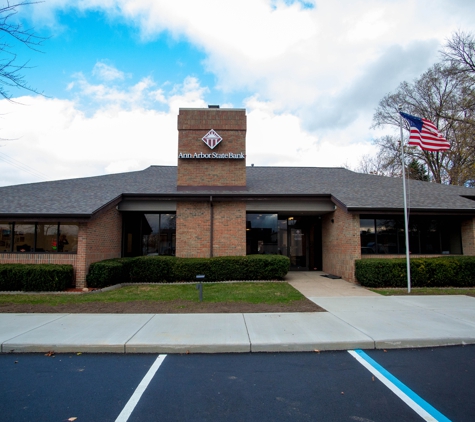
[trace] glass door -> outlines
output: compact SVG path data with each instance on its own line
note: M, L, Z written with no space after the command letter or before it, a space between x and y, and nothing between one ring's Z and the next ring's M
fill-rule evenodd
M306 234L303 229L299 228L295 228L289 227L288 233L289 235L289 249L290 253L289 255L291 262L291 266L295 269L308 269L307 261Z
M322 270L322 255L321 220L320 216L295 216L272 214L266 214L248 213L246 225L247 249L247 254L277 254L289 257L291 262L291 270Z
M289 257L291 262L291 270L308 270L308 251L307 230L305 218L291 217L279 218L279 251L281 254Z

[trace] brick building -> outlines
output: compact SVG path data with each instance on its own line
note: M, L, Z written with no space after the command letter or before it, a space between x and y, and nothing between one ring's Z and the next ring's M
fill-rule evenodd
M0 263L68 263L74 265L76 286L84 286L89 265L93 262L114 257L148 255L175 255L179 257L204 257L241 255L261 253L289 255L292 270L323 270L354 282L354 260L362 258L405 256L402 179L356 173L343 168L259 167L246 165L246 110L211 107L207 109L180 109L178 117L178 166L152 166L142 171L5 187L0 188ZM474 189L409 180L408 186L410 211L409 242L412 256L475 255L475 194Z

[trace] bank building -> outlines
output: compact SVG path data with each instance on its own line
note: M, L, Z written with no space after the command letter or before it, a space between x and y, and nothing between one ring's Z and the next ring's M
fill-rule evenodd
M178 116L178 166L151 166L145 170L91 177L0 187L0 263L52 263L71 264L74 268L76 287L85 287L90 263L110 258L149 255L170 255L182 257L242 256L248 254L278 254L290 257L291 270L324 271L354 282L355 260L405 256L402 179L358 173L342 168L296 167L263 167L246 164L246 110L228 109L212 106L202 109L180 109ZM409 245L411 257L449 255L475 255L475 191L470 188L409 180L408 187L410 194Z

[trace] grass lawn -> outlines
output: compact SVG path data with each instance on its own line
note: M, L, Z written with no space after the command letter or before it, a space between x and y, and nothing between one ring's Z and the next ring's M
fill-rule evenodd
M475 297L475 288L411 288L411 292L412 293L408 294L407 288L373 288L368 290L370 290L379 294L386 296L402 295L466 295Z
M51 305L99 302L107 303L114 302L149 301L167 302L178 299L190 301L199 302L198 291L195 284L182 284L178 285L168 284L156 284L152 285L137 285L123 287L113 291L96 293L62 294L7 294L0 295L0 304L40 304ZM278 304L287 304L305 299L303 295L287 283L282 282L250 283L244 282L240 283L203 283L203 302L217 303L222 302L228 302Z

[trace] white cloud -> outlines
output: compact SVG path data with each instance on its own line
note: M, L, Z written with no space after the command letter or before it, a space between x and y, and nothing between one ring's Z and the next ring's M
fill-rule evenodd
M207 0L179 0L158 2L154 0L55 0L50 4L40 4L35 9L55 10L59 9L102 10L112 19L119 16L121 20L137 27L145 40L152 40L164 31L179 39L186 40L207 54L206 70L216 75L219 89L230 91L248 90L279 106L282 111L304 112L323 101L331 101L334 96L338 97L361 78L363 73L371 72L373 66L377 67L388 50L395 47L404 50L417 40L422 50L422 57L414 51L403 61L398 61L399 74L403 79L412 78L423 72L436 60L438 47L453 31L462 27L472 28L475 11L469 1L459 1L454 8L449 0L433 1L429 10L426 3L409 0L382 1L378 0L345 0L320 2L260 0L242 0L238 2ZM385 92L395 88L393 79L387 80L381 73L374 82Z
M275 112L275 108L271 103L259 101L256 97L247 99L246 106L248 119L247 142L247 164L281 166L337 167L346 166L356 168L362 156L374 153L376 148L361 135L367 132L364 120L355 122L346 130L326 131L319 135L306 131L303 127L301 119L297 116L289 113L280 114Z
M100 79L105 81L124 80L125 78L125 73L112 66L107 64L103 62L97 62L92 70L92 74Z
M176 127L178 108L197 107L207 107L203 97L207 91L196 78L187 77L182 84L171 87L171 91L161 94L169 110L159 111L138 106L131 109L120 101L124 93L117 93L118 102L108 103L91 115L84 114L73 101L35 97L24 97L18 99L23 105L0 100L0 113L6 114L2 124L2 136L13 141L0 143L0 186L34 181L70 178L144 169L150 165L177 165L177 132ZM305 130L299 117L290 113L279 113L275 104L252 97L246 101L248 120L247 145L247 163L258 165L303 166L336 166L349 165L355 168L360 157L372 150L366 139L355 138L354 133L364 133L366 127L354 125L347 131L317 136ZM2 154L15 158L16 162L7 162ZM45 174L42 179L38 173Z
M144 42L151 42L165 32L178 39L186 41L206 54L206 60L198 65L197 75L204 69L216 79L216 87L202 86L198 76L189 76L174 87L146 76L136 83L127 85L128 76L104 59L97 63L92 73L101 80L93 82L85 73L78 73L68 89L76 96L74 101L27 98L30 106L22 108L0 101L1 108L12 111L2 128L4 137L17 136L19 140L7 143L0 150L8 154L14 149L25 159L53 177L73 177L78 174L93 174L176 162L176 128L176 116L180 107L206 107L206 96L214 89L232 93L240 92L249 97L243 104L248 109L248 163L263 165L357 166L359 157L372 152L371 137L378 134L369 130L373 112L379 100L404 80L413 80L439 59L437 50L456 29L472 30L475 19L475 9L470 1L436 0L428 4L411 0L349 0L327 1L243 0L239 2L208 0L52 0L34 6L36 22L54 26L56 11L81 10L102 10L111 21L116 18L139 29ZM85 116L83 103L93 103L95 112ZM82 162L82 173L71 158L77 155ZM62 167L55 164L53 158L68 162ZM83 146L96 152L86 157ZM129 142L138 148L133 151L128 149ZM25 120L34 130L25 129ZM34 157L43 157L36 163Z
M76 94L78 98L96 103L100 107L104 107L111 104L120 105L131 108L139 107L147 103L148 100L162 102L162 90L153 90L156 84L150 77L145 77L136 84L129 86L111 85L106 81L100 84L95 84L90 82L83 73L78 73L73 76L75 80L69 84L68 89Z
M49 180L96 175L112 172L144 169L152 164L175 165L177 148L176 115L168 112L161 112L139 108L132 110L115 107L99 110L91 116L84 115L72 101L35 97L25 97L20 99L24 105L13 104L4 100L0 102L0 109L7 115L2 124L1 136L15 140L0 144L0 186L42 180L36 175L39 171ZM7 162L3 154L15 158L16 162ZM36 171L25 171L25 164Z
M208 88L200 86L199 81L194 77L187 77L182 85L177 85L173 87L172 94L168 100L170 113L178 114L179 108L202 108L207 106L203 96L208 92Z

